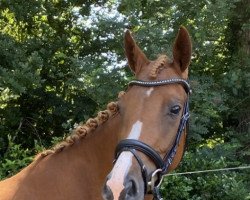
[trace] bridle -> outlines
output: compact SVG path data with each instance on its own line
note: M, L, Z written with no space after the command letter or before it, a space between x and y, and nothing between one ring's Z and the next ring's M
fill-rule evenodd
M168 79L157 81L148 81L134 80L129 83L129 86L135 85L145 87L153 87L172 84L181 84L184 88L187 94L187 99L185 103L184 102L184 107L182 115L173 146L163 159L161 157L154 149L145 143L138 140L132 139L125 139L119 142L116 148L115 153L115 161L117 160L120 154L124 151L130 151L134 156L138 162L140 166L143 179L144 185L145 194L149 193L153 194L155 199L160 200L162 199L160 195L159 188L164 175L167 174L169 167L173 160L177 150L181 137L184 132L184 129L187 125L188 119L190 115L189 112L189 95L191 91L189 83L185 79L177 78ZM140 151L150 158L154 163L157 169L152 173L150 179L146 167L141 159L138 155L136 151Z

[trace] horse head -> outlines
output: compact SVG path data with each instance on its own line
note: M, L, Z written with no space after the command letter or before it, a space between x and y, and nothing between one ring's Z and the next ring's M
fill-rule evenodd
M127 90L125 94L121 95L118 102L119 112L122 121L121 130L118 134L119 141L115 153L115 159L113 168L107 177L103 190L103 198L106 200L143 200L146 194L158 192L154 189L159 185L163 175L177 167L182 157L184 150L186 135L186 123L189 116L188 107L188 99L190 88L187 81L188 75L188 68L191 58L191 41L187 30L183 27L181 27L175 40L173 48L173 60L169 59L166 55L161 55L154 61L149 60L136 43L128 30L125 34L125 51L130 68L134 72L136 80L130 82Z

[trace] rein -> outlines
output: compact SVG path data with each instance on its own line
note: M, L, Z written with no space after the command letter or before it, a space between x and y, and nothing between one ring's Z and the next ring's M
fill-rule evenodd
M144 182L144 190L145 194L150 193L154 194L154 199L158 200L162 200L159 190L159 187L162 181L164 175L167 174L170 165L171 165L177 150L183 131L187 124L189 116L190 116L189 111L189 95L191 91L189 83L185 79L177 78L168 79L157 81L148 81L134 80L129 83L129 86L135 85L145 87L153 87L172 84L181 84L184 88L187 94L187 101L185 102L183 111L179 126L177 132L175 140L173 145L169 152L165 155L163 159L161 157L154 149L145 143L138 140L132 139L125 139L121 141L117 146L115 152L115 161L117 160L120 154L124 151L129 151L133 154L140 166L143 180ZM137 155L136 150L142 152L152 160L156 166L156 170L149 177L146 167L140 157Z

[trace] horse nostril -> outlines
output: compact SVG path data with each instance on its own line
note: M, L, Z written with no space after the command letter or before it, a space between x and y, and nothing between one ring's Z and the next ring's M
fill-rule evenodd
M114 198L111 190L110 187L105 184L103 188L102 195L104 200L113 200Z
M136 182L133 180L131 180L127 182L125 186L126 194L131 197L135 197L136 196L138 192Z

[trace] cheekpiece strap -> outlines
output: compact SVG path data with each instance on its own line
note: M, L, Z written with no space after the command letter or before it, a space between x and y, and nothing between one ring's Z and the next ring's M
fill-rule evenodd
M178 146L180 141L181 136L183 135L183 131L186 126L188 120L190 116L189 111L189 104L188 100L187 100L184 105L184 108L182 117L178 128L177 135L175 139L174 143L172 147L168 153L164 158L165 166L165 168L162 173L165 174L166 174L170 165L171 165L175 155L177 151Z

